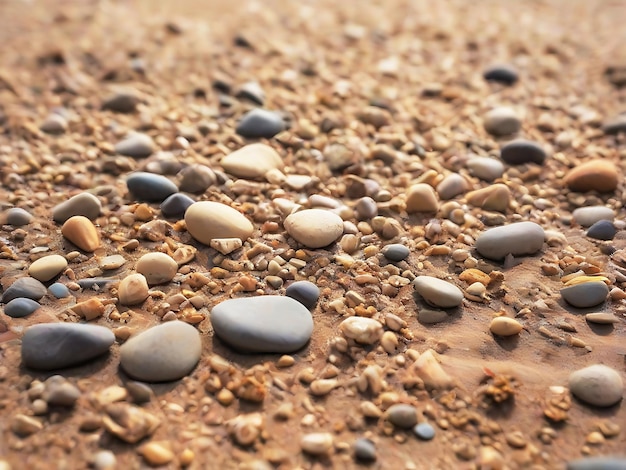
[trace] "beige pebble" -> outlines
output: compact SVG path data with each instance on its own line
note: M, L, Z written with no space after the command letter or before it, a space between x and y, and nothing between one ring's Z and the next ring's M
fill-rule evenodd
M283 161L279 154L271 147L267 145L259 143L254 143L243 147L225 156L220 162L225 171L230 174L241 178L256 179L263 178L270 170L281 170L285 167Z
M105 311L105 306L100 299L96 298L91 298L87 300L79 303L70 308L71 311L79 315L89 321L93 320L103 315Z
M180 453L179 460L181 466L185 467L190 466L193 462L195 458L195 454L192 449L186 448Z
M283 224L289 235L303 245L309 248L319 248L327 246L336 241L343 233L343 220L336 214L327 210L319 209L309 209L297 212L290 215L285 219Z
M293 356L287 355L282 355L277 362L277 367L282 368L290 367L295 364L295 360Z
M435 212L439 209L439 204L436 193L432 186L424 183L419 183L409 187L406 197L406 210L408 213L425 212Z
M98 261L99 267L103 270L113 270L119 268L126 263L126 259L121 255L109 255L111 256L106 256L102 258Z
M311 433L303 436L300 443L302 450L307 453L313 455L320 455L329 453L333 446L333 435L327 432L321 432L317 433Z
M150 466L160 466L168 464L174 459L174 455L168 442L164 441L153 441L142 445L138 450L138 451Z
M165 253L157 252L144 254L138 261L136 265L136 271L144 276L149 286L164 283L171 281L174 277L178 269L178 265L174 259Z
M381 323L374 319L363 317L350 317L344 320L343 320L339 327L344 336L362 344L372 344L378 341L381 337L383 333L383 329Z
M583 163L577 166L568 172L563 180L565 185L572 191L583 192L594 190L605 193L614 191L618 185L619 179L619 174L615 165L610 161L598 159L594 159Z
M120 283L118 289L118 296L119 300L122 305L136 305L146 300L149 294L148 289L148 284L146 279L142 274L136 273L126 276Z
M264 425L264 419L262 413L250 413L248 414L239 414L234 418L226 422L226 428L229 434L232 436L236 443L242 446L248 446L254 443L260 435Z
M254 228L251 222L241 213L235 209L225 204L209 201L201 201L193 204L186 210L184 218L188 231L194 239L206 245L210 245L211 241L216 238L240 238L242 241L248 239L252 234Z
M82 250L88 252L92 252L100 247L100 237L96 228L92 222L87 217L81 216L73 216L64 223L61 230L63 236L72 243Z
M217 238L211 240L210 245L213 249L224 255L227 255L235 251L243 246L243 241L239 238Z
M505 212L509 208L511 201L511 193L509 189L505 184L498 183L480 189L469 192L466 195L466 199L468 203L474 206L479 207L485 210L489 210L501 212Z
M14 417L11 428L14 433L19 436L24 437L31 435L43 429L43 424L38 420L32 417L23 414L19 414Z
M42 282L46 282L52 279L63 271L68 265L67 261L62 255L49 255L38 259L31 264L28 270L30 276Z
M490 324L490 331L494 334L500 336L511 336L519 333L524 327L516 320L512 318L500 316L493 319Z

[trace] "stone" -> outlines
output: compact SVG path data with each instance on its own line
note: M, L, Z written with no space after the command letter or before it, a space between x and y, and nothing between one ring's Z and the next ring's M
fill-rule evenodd
M283 224L286 230L290 236L303 245L309 248L319 248L327 246L336 241L343 233L343 220L336 213L321 209L308 209L293 213L286 217Z
M524 328L518 321L514 319L509 317L500 316L493 319L490 324L490 330L494 335L501 336L512 336L517 334Z
M573 372L569 375L569 387L573 395L580 400L590 405L601 407L606 407L614 405L621 401L624 387L622 378L617 371L607 366L600 364L595 364Z
M617 187L619 180L619 173L616 166L608 160L594 159L583 163L570 170L564 177L564 184L572 191L580 192L595 191L602 193L613 192Z
M102 208L100 201L95 195L87 192L83 192L72 197L66 201L55 206L52 210L52 218L57 223L62 224L70 218L78 215L86 217L91 220L95 220L100 215Z
M567 462L566 470L622 470L626 469L626 458L615 456L604 456L602 457L587 457L573 461Z
M541 165L543 164L547 156L546 152L542 146L535 142L524 139L516 139L504 145L500 151L500 158L506 163L510 165L518 165L530 163Z
M131 113L136 112L137 106L140 102L140 98L137 91L132 89L123 89L125 90L120 90L110 95L103 100L101 107L102 110L108 110L120 113Z
M93 297L74 305L68 309L88 321L90 321L100 317L105 314L105 306L100 299Z
M42 397L48 405L53 406L73 407L81 395L81 391L64 377L60 375L53 375L44 381L45 390Z
M59 299L62 298L66 298L70 296L70 292L68 288L64 284L58 283L54 283L48 287L48 289L53 296Z
M169 218L176 218L178 219L183 218L186 211L195 201L190 197L181 193L174 193L166 198L160 205L160 209L163 216Z
M135 381L129 381L124 384L128 392L132 399L135 403L145 403L150 401L154 397L154 393L150 387L150 386L144 383Z
M353 448L354 458L359 461L370 462L374 462L377 458L376 447L374 443L369 439L365 438L359 438L353 443Z
M497 107L487 112L483 119L483 124L486 131L490 134L496 136L504 136L517 133L521 128L521 120L515 110L509 107Z
M100 450L95 452L92 460L92 464L95 470L114 470L117 466L117 459L115 455L112 451L106 450Z
M510 205L512 197L509 188L504 184L498 183L483 188L468 192L465 197L467 202L472 205L490 211L506 212Z
M16 298L26 298L38 301L46 294L46 287L39 281L31 277L23 277L14 281L5 291L2 297L2 302L7 303Z
M131 133L131 134L116 144L114 148L118 154L138 159L149 157L154 152L155 148L154 142L150 136L142 133Z
M147 280L143 275L139 273L131 274L120 281L118 288L118 296L120 304L127 306L135 305L141 303L147 299L149 294Z
M503 163L495 158L481 157L472 157L467 161L466 165L471 175L472 175L486 182L491 182L499 178L503 175L505 169Z
M432 440L435 435L435 428L429 423L424 422L418 424L413 427L413 432L419 439L424 440Z
M357 220L369 220L373 218L378 215L378 208L376 202L370 196L366 196L361 198L356 202L355 207L355 213Z
M406 210L409 214L421 212L436 212L439 208L439 204L435 190L430 185L423 183L418 183L409 187L406 194Z
M8 210L6 214L6 223L13 226L18 227L22 226L27 225L32 221L33 217L29 212L21 208L14 207Z
M311 455L321 455L329 453L332 448L334 443L332 434L327 432L319 432L317 433L313 433L305 434L301 439L300 444L303 451Z
M91 220L83 216L77 215L70 218L63 223L61 230L63 237L85 252L92 252L99 248L101 243L99 233Z
M66 119L62 115L55 113L51 113L43 121L40 126L40 130L45 133L55 135L63 134L67 129L68 124Z
M357 343L369 345L379 341L383 334L383 328L380 322L371 318L354 316L347 318L340 323L339 329L344 336L357 342Z
M179 187L181 191L192 193L204 193L209 188L217 183L217 177L214 171L207 166L200 164L192 164L182 169L178 174L180 180Z
M400 403L392 405L387 411L387 419L395 426L400 428L407 429L414 427L418 422L417 410L414 406Z
M484 70L483 74L483 78L488 81L500 83L506 85L512 85L516 83L519 78L519 74L515 68L510 65L506 64L496 64L491 66Z
M389 260L393 262L399 262L404 260L410 255L410 251L405 245L399 244L391 244L385 246L381 251L383 255Z
M177 273L178 265L171 256L160 252L155 252L142 255L137 262L135 269L146 278L148 285L153 285L165 283L171 281Z
M323 157L331 171L340 171L354 164L358 159L358 158L354 151L340 143L331 143L324 148L323 153Z
M237 91L236 98L241 99L247 100L260 106L263 106L265 99L265 93L261 86L258 82L254 81L250 81L241 85Z
M579 207L572 212L572 217L575 222L584 227L589 227L599 221L611 221L615 218L615 213L611 208L603 206L588 206L586 207Z
M162 202L169 196L178 192L177 186L165 176L144 172L134 172L129 175L126 182L129 192L138 200L150 202Z
M388 125L391 121L391 117L390 112L377 106L369 106L357 112L356 118L362 122L370 125L377 129Z
M227 255L239 249L243 246L242 240L238 238L216 238L211 240L210 245L215 250L224 255Z
M22 414L17 414L14 418L11 426L11 430L17 435L23 437L29 436L43 429L43 425L40 421L33 417Z
M586 235L590 238L606 241L611 240L616 236L617 230L615 226L612 221L608 220L600 220L592 224L587 231Z
M459 306L462 302L463 298L463 293L458 287L451 283L431 276L417 276L413 281L415 291L429 304L437 307L446 308L451 308Z
M619 318L612 313L604 312L592 312L594 313L589 313L585 315L586 321L590 323L601 324L614 324L619 322Z
M160 424L160 420L149 412L139 407L124 403L112 403L105 407L105 414L103 417L103 425L107 431L125 442L133 444L153 434Z
M221 302L212 309L210 319L216 335L223 341L235 349L242 352L287 353L294 352L306 345L310 338L313 330L313 320L311 314L303 304L289 297L266 295L265 296L231 299Z
M616 117L606 121L602 126L603 132L607 135L616 135L620 133L626 133L626 114L621 114Z
M132 378L146 382L160 382L177 380L189 374L199 361L202 350L202 343L199 331L189 324L181 321L170 321L150 328L132 337L120 347L120 367Z
M533 255L542 249L545 235L542 227L533 222L526 221L493 228L488 230L479 235L475 244L476 249L483 257L494 260L502 260L509 254L514 256Z
M314 283L307 281L295 281L286 288L285 295L294 299L301 303L309 310L313 309L317 303L320 294L320 290Z
M105 271L109 271L118 269L126 263L126 258L123 256L118 254L116 255L112 255L106 256L98 260L98 264L101 269Z
M440 199L444 200L448 200L466 192L469 188L469 185L466 179L458 173L451 173L442 180L436 187L436 191Z
M259 108L255 108L244 115L236 126L236 133L245 138L251 139L264 138L270 139L287 128L284 119L279 113Z
M220 163L226 172L239 178L254 179L262 179L271 170L283 170L284 166L283 160L277 152L271 147L267 145L259 143L254 143L243 147L223 157Z
M434 324L449 320L449 316L447 312L443 310L437 310L426 308L420 308L417 314L418 321L422 324Z
M48 323L34 325L27 328L22 338L21 351L23 365L28 368L43 370L52 370L80 365L106 353L115 340L115 336L110 329L100 326L75 323Z
M169 464L175 457L174 453L172 452L171 447L167 441L152 441L144 444L138 448L138 451L150 466L161 466Z
M435 351L431 349L428 349L420 355L414 363L410 366L411 372L421 378L427 390L440 389L448 389L455 386L456 381L449 375L442 368Z
M40 304L34 300L27 298L15 298L6 304L4 308L4 313L10 317L15 318L22 318L27 316L35 312L39 307L40 309Z
M60 255L48 255L40 258L33 262L29 267L28 272L30 276L42 282L46 282L57 276L63 271L65 270L68 264L66 259Z
M562 298L569 304L578 308L587 308L595 306L604 302L609 292L609 289L605 282L599 281L593 281L589 282L585 282L567 287L560 291Z
M243 241L247 240L252 234L254 228L251 222L242 214L235 209L225 204L208 201L201 201L193 204L186 210L184 218L188 231L194 239L206 245L210 245L211 240L215 238L239 238Z

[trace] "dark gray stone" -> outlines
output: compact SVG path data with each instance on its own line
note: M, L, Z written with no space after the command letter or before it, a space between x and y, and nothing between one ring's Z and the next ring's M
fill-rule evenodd
M375 444L369 439L365 438L358 438L355 442L353 446L353 450L355 459L360 461L371 462L376 460L377 456Z
M285 292L286 296L293 298L305 306L309 310L315 307L320 294L319 288L311 282L307 281L297 281L288 286Z
M109 283L118 281L118 279L110 278L103 278L97 277L99 278L87 278L76 281L82 289L87 290L91 289L96 290L102 289L102 288L106 287Z
M401 244L391 244L385 246L382 250L382 254L389 260L394 262L398 262L406 259L410 255L410 250L405 246Z
M542 146L535 142L522 139L517 139L506 144L501 148L500 155L501 159L508 164L513 165L517 165L529 163L543 164L547 156L545 151Z
M588 230L586 235L591 238L599 240L611 240L616 236L617 231L612 221L606 220L599 220L592 225Z
M115 145L115 151L119 154L135 158L145 158L151 155L154 150L154 143L149 135L139 133L133 133Z
M127 90L118 92L106 98L101 105L102 110L108 110L120 113L132 113L136 111L137 105L141 102L137 94L134 90Z
M21 226L28 225L32 221L33 217L30 213L25 210L21 208L12 208L7 211L6 219L6 223L10 225L16 226Z
M250 111L243 116L236 127L236 133L246 138L271 138L286 129L285 123L281 115L275 112L257 108Z
M64 284L58 283L54 283L48 287L48 289L53 296L60 299L61 298L65 298L70 296L70 292L68 288Z
M135 172L130 175L127 180L127 185L128 189L132 194L137 199L149 202L161 202L174 193L178 192L177 186L165 176L144 172Z
M626 114L622 114L608 121L603 124L602 129L606 135L615 135L621 133L626 133Z
M519 75L516 69L509 65L503 64L497 64L499 65L494 65L488 68L483 72L483 76L485 80L495 82L501 83L507 85L512 85L516 83L519 79Z
M160 208L162 213L164 217L171 218L182 218L187 208L195 202L192 198L184 194L180 193L175 193L166 198L161 204Z
M40 304L34 300L27 298L15 298L6 304L4 308L4 313L9 316L13 318L20 318L25 317L35 312L40 306Z
M46 294L46 287L39 281L31 277L24 277L16 280L7 288L2 297L2 302L7 303L16 298L26 298L38 301Z

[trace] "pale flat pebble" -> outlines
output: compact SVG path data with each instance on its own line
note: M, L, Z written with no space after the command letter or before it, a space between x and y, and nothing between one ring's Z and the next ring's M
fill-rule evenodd
M153 285L165 283L171 281L177 273L178 266L172 257L164 253L158 252L154 252L145 254L139 259L135 267L136 271L145 277L149 285Z
M343 234L343 220L337 215L332 212L321 209L307 209L292 214L287 217L284 222L284 226L290 236L303 245L309 248L319 248L327 246L336 241Z
M531 255L539 251L543 246L545 234L543 228L534 222L521 222L490 229L480 234L477 239L475 245L478 252L487 259L500 260L510 254L514 256Z
M186 223L187 229L193 238L206 245L210 245L211 240L215 238L239 238L243 241L247 240L252 234L254 228L251 222L242 214L235 209L227 205L221 203L208 201L201 201L193 204L186 210L184 218Z
M592 312L594 313L589 313L585 315L585 319L590 323L603 324L614 324L619 322L619 318L615 315L611 313L605 312Z
M431 276L417 276L413 281L415 290L428 304L443 308L451 308L459 306L462 302L463 298L463 293L458 287L451 283Z
M155 144L151 137L146 134L140 133L133 133L115 145L115 151L119 154L135 158L145 158L151 155L155 149Z
M301 439L300 445L303 451L312 455L320 455L327 454L333 447L334 440L332 434L327 432L315 433L305 434Z
M584 227L589 227L601 220L606 220L611 221L615 218L615 213L611 208L604 206L588 206L586 207L582 207L575 209L572 213L573 220L580 225Z
M503 175L505 169L503 163L495 158L481 157L471 157L466 164L470 174L486 182L491 182L499 178Z
M58 275L64 270L65 270L68 264L66 258L60 255L48 255L38 259L31 264L28 269L29 275L42 282L46 282L52 279Z
M257 179L263 178L269 170L281 170L285 167L283 161L279 154L271 147L267 145L259 143L255 143L243 147L223 157L220 163L226 172L240 178Z
M106 256L98 260L98 264L100 268L106 271L118 269L126 263L126 258L123 256L118 254L116 255L112 255Z
M599 364L595 364L576 371L571 373L569 377L569 387L573 395L582 401L588 404L601 407L606 407L614 405L619 402L622 398L624 386L622 378L619 372L607 366Z

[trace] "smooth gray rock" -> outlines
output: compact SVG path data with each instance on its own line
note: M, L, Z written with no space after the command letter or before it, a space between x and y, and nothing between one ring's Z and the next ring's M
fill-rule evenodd
M475 245L478 252L486 258L494 260L501 260L510 254L514 256L531 255L539 251L543 246L545 234L543 228L534 222L520 222L504 226L493 228L486 231L479 235Z
M501 83L509 86L515 84L519 78L519 74L515 68L510 65L506 64L497 64L491 66L484 70L483 74L483 78L488 81Z
M139 133L133 133L115 145L115 151L119 154L134 158L145 158L151 155L154 151L154 143L151 137L145 134Z
M503 175L505 169L503 164L501 161L494 158L484 157L472 157L467 161L466 165L471 175L472 175L486 182L491 182L499 178Z
M245 114L241 119L236 128L236 133L246 138L271 138L286 129L285 123L281 115L275 112L257 108Z
M463 292L455 285L447 281L430 276L417 276L412 282L417 293L429 304L437 307L446 308L452 308L460 305L464 297Z
M33 218L32 214L21 208L14 207L8 210L6 216L6 223L17 227L27 225L31 222Z
M46 294L46 287L39 281L31 277L23 277L14 281L5 291L2 297L2 302L7 303L14 299L21 298L26 298L38 301Z
M13 318L20 318L25 317L35 312L40 306L40 304L34 300L27 298L15 298L6 304L4 308L4 313L9 316Z
M214 171L207 166L199 164L193 164L182 169L178 174L180 181L180 190L185 192L194 193L203 193L211 186L215 185L217 181L217 177Z
M211 312L211 322L217 336L232 347L242 352L287 353L296 351L303 347L310 339L313 329L313 322L311 314L303 304L289 297L275 296L264 296L226 300L213 308Z
M128 189L132 194L137 199L149 202L161 202L174 193L178 192L177 186L165 176L144 172L131 173L126 181Z
M517 139L506 144L501 148L500 157L505 163L512 165L519 165L528 163L532 163L540 165L543 164L547 156L546 152L541 145L535 142L523 139Z
M614 225L612 221L608 220L599 220L592 225L588 230L586 234L590 238L606 241L611 240L616 236L617 230Z
M609 292L609 289L605 282L597 281L592 281L566 287L560 291L562 298L569 304L578 308L586 308L598 305L604 302Z
M191 197L181 193L174 193L166 198L161 204L160 209L164 217L171 218L182 218L187 208L195 202Z
M52 217L55 222L59 224L63 224L67 220L72 217L78 215L84 216L93 221L99 216L102 208L100 201L95 195L87 192L83 192L72 197L66 201L55 206L52 210Z
M65 298L69 296L70 296L70 292L68 288L68 287L63 284L59 283L54 283L48 287L48 289L53 296L60 299L61 298Z
M622 399L624 386L620 373L610 367L600 364L595 364L576 371L571 373L569 377L569 387L572 394L580 400L588 404L600 407L606 407L615 405Z
M370 462L374 462L377 458L376 447L374 443L369 439L365 438L358 438L353 445L353 450L355 459L359 461Z
M387 245L381 250L383 255L389 260L394 262L398 262L403 260L407 258L410 254L410 250L404 245L400 244L391 244Z
M406 404L393 404L387 411L387 418L394 426L405 429L411 428L417 424L418 417L416 408L414 406Z
M435 435L435 428L431 424L424 422L425 423L420 423L416 425L413 429L414 434L419 438L423 440L432 440Z
M572 213L573 220L580 225L584 227L589 227L601 220L606 220L611 221L615 218L615 213L611 208L603 206L587 206L575 209Z
M487 112L483 119L483 124L486 131L490 134L496 136L506 136L517 133L521 128L521 120L515 110L509 107L497 107Z
M140 101L138 94L135 90L127 89L129 90L121 90L109 96L102 102L101 109L121 113L133 113L136 109Z
M320 294L319 288L311 282L307 281L297 281L286 287L285 295L294 299L301 303L309 310L315 307Z

